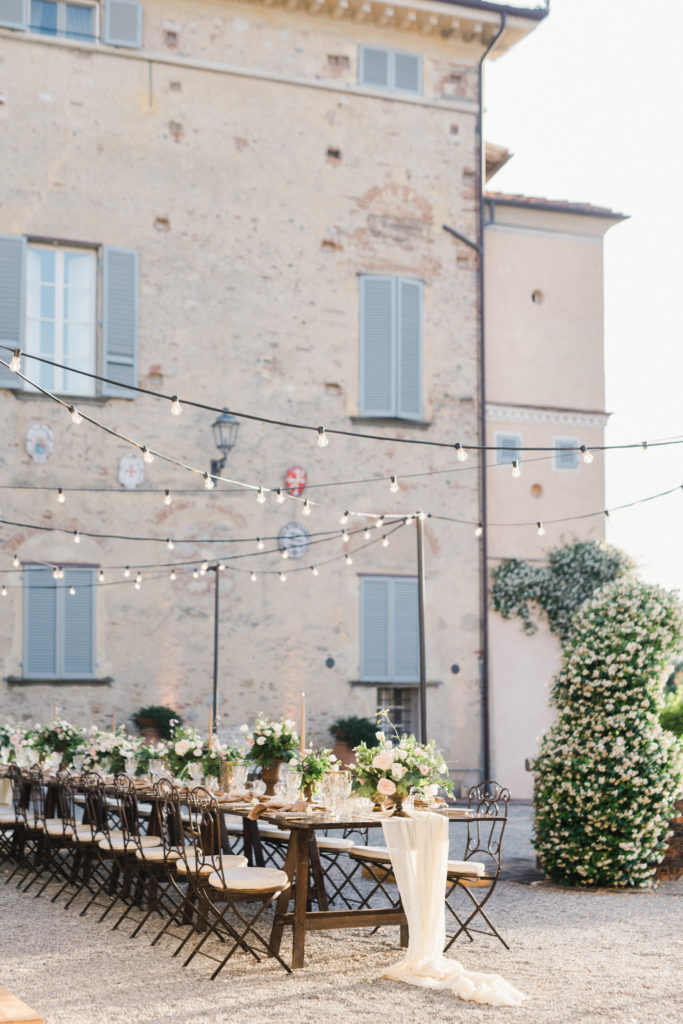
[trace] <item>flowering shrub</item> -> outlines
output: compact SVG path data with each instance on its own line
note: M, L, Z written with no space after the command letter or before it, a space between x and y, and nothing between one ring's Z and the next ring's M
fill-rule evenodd
M301 789L307 786L314 786L319 782L338 760L330 749L322 748L315 750L309 749L305 751L303 756L299 754L293 757L289 762L290 768L302 773Z
M24 737L24 744L38 752L42 760L53 753L62 753L62 765L66 766L71 763L73 754L82 742L84 738L84 730L61 719L56 719L51 722L43 725L37 723L33 730L29 730Z
M393 727L394 744L381 730L376 733L377 745L371 747L362 742L355 748L356 764L351 766L354 776L352 791L362 797L366 797L375 801L396 795L408 796L412 789L417 789L427 796L435 795L439 787L452 790L452 781L443 778L447 773L447 766L441 754L437 751L433 740L421 746L414 735L400 734ZM379 715L389 719L384 711Z
M287 762L293 758L299 745L299 737L295 730L295 724L291 719L283 718L276 722L267 720L259 716L256 721L252 730L246 725L240 726L240 731L245 735L249 748L247 758L262 767L269 768L277 761L281 760Z
M568 635L574 614L580 605L601 587L631 572L633 564L625 553L601 541L587 541L570 544L550 552L547 567L535 566L518 559L504 560L492 573L491 597L493 608L505 618L519 617L527 634L534 634L538 627L533 617L532 606L536 606L547 619L550 630L562 639Z
M641 887L651 885L656 863L662 859L674 802L683 782L683 744L662 729L659 721L667 656L680 643L683 630L683 610L675 595L627 576L605 587L582 606L564 643L562 667L555 681L553 697L560 716L544 738L535 765L535 846L543 871L560 884Z

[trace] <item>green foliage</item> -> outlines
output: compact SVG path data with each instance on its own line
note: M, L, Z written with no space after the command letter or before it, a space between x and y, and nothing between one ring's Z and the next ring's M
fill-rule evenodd
M532 634L538 629L533 614L539 612L547 619L550 630L562 639L568 636L573 615L579 607L601 587L631 572L634 566L627 555L618 549L600 541L573 542L549 553L547 566L535 566L518 559L506 559L492 573L491 597L493 608L505 618L520 617L525 633Z
M663 728L672 732L678 737L683 737L683 694L668 700L660 714L660 722Z
M140 727L140 720L149 719L153 721L158 729L161 737L170 740L173 722L181 726L183 720L179 714L168 706L147 706L139 709L132 717L133 721Z
M554 685L553 699L559 710L558 719L545 736L535 763L535 846L543 871L561 885L640 887L651 885L656 865L663 857L669 821L683 778L683 744L661 727L659 717L663 701L663 679L669 654L680 645L683 628L683 610L674 594L627 576L603 588L578 611L563 645L563 663Z
M338 741L345 742L352 748L362 743L370 744L374 743L377 726L376 722L368 718L355 716L337 718L330 727L329 732Z
M307 786L313 786L322 780L325 775L331 768L336 759L330 749L321 748L308 751L303 756L297 755L292 758L289 763L291 768L302 773L301 789Z

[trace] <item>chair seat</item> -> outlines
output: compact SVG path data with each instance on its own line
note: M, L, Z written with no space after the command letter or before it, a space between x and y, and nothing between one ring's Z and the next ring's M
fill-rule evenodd
M353 844L349 850L349 854L353 859L390 863L391 861L389 852L385 847L365 846L354 846Z
M0 826L13 826L19 823L23 823L23 819L18 822L16 815L13 813L8 813L4 812L0 814Z
M160 846L151 848L137 849L135 855L138 860L156 863L163 863L166 861L177 861L180 857L180 853L176 850L172 849L167 852Z
M354 846L354 842L350 839L326 837L318 837L316 839L319 850L331 852L336 851L350 851Z
M282 830L274 826L266 827L259 825L259 833L262 840L267 843L273 843L284 844L288 843L291 833L290 831Z
M219 873L210 874L208 881L210 886L219 891L246 894L259 894L270 893L288 888L290 884L287 874L279 869L255 867L242 867L223 871L224 880Z
M205 862L201 865L198 872L200 876L207 877L213 874L219 866L219 856L224 870L229 870L246 867L249 863L245 856L233 854L222 854L208 857ZM188 873L187 867L190 871L195 871L195 862L196 858L187 855L187 866L183 860L176 861L176 870L177 874L184 875Z
M111 850L115 852L131 852L138 849L138 844L145 848L157 847L161 845L161 838L154 836L139 836L135 840L131 839L125 840L123 835L115 835L111 833L109 837L99 841L98 846L104 850Z
M452 876L472 876L481 877L486 874L486 866L483 862L473 861L448 861L447 873L449 878Z

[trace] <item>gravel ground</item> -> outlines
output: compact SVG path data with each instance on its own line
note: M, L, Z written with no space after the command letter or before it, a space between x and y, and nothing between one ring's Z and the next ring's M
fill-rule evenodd
M69 911L49 902L50 888L40 899L0 884L0 983L41 1013L47 1024L243 1024L254 1020L266 1024L336 1024L382 1020L390 1013L392 1024L414 1024L428 1015L431 1024L459 1021L480 1024L509 1020L511 1024L675 1024L681 1021L680 884L649 892L567 892L536 882L501 881L491 903L491 915L512 948L508 953L494 938L476 937L475 943L459 942L450 952L469 969L499 973L531 998L520 1008L493 1008L460 1001L449 993L434 992L381 979L382 969L400 959L397 928L387 928L374 935L362 930L310 933L307 942L308 967L288 977L272 960L256 964L239 954L212 983L207 979L214 965L198 956L186 970L170 956L172 939L150 949L151 929L130 940L131 925L114 932L92 912L80 919L75 904ZM510 860L522 874L535 871L529 837L529 810L514 808L508 841Z

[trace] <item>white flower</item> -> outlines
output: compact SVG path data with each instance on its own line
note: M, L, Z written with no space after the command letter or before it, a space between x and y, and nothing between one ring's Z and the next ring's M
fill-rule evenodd
M375 736L378 741L382 743L386 742L385 741L385 737L384 732L380 730L376 732Z
M407 769L399 762L394 762L391 768L392 776L398 780L401 780L406 773Z
M256 739L256 744L259 745L264 745L266 742L266 738L263 734Z
M243 724L239 727L239 731L244 734L246 734L249 732L249 728L247 724Z
M177 756L184 756L190 750L191 746L190 742L186 739L182 739L175 743L174 749Z

